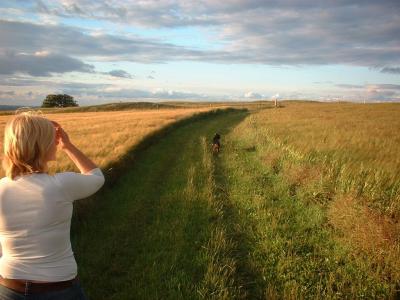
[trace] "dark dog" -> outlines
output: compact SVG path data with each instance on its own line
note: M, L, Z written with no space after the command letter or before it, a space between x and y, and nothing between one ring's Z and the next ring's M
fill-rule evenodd
M213 139L212 145L212 149L213 153L219 153L220 151L221 144L220 143L220 138L221 138L219 134L217 133L216 133Z

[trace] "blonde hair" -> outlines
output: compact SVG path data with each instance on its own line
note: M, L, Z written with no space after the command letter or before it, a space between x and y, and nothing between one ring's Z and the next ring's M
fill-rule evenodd
M18 114L8 122L5 128L4 139L4 147L3 168L8 178L15 179L16 176L47 171L47 164L46 157L55 139L55 132L54 127L51 121L41 116L35 112L29 111Z

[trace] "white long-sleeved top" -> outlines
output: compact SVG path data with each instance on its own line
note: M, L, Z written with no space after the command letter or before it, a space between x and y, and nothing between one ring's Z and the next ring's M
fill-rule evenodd
M13 181L7 177L0 179L0 243L2 247L2 255L0 259L0 275L4 278L21 279L41 281L61 281L73 279L77 274L77 266L70 243L70 229L73 206L73 201L87 197L99 190L104 183L104 176L100 169L96 168L85 174L70 172L58 173L52 176L44 173L37 173L16 177Z

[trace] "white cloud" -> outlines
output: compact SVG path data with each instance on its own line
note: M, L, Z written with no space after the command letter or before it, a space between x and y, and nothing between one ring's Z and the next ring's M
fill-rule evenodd
M398 51L400 44L400 5L398 1L338 1L284 0L280 1L262 0L249 1L241 0L223 2L207 1L155 1L157 0L115 2L111 5L109 1L102 0L96 1L38 1L32 1L40 15L58 16L64 18L85 18L97 20L106 20L125 26L140 26L169 29L176 27L196 26L207 29L211 28L218 35L214 37L224 43L225 47L219 51L206 50L200 51L152 39L129 36L119 36L107 34L92 32L84 33L77 28L48 25L44 27L27 24L1 24L7 29L1 32L9 46L37 50L43 45L48 45L55 53L67 48L69 55L94 56L98 59L109 61L124 60L139 62L161 62L177 60L189 60L226 63L256 63L274 65L315 65L338 64L377 68L381 67L382 72L397 73L400 62ZM380 15L386 18L375 17Z
M249 99L261 99L265 97L264 95L251 91L248 92L243 95L244 98Z

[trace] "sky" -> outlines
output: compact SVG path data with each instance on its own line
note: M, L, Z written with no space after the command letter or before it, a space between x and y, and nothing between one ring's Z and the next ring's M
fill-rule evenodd
M340 0L228 0L224 1L206 0L184 0L180 1L158 0L139 1L69 0L1 0L0 5L0 104L31 106L40 105L47 94L68 93L81 105L128 101L188 100L197 101L230 101L284 99L331 101L381 102L400 101L400 0L364 0L360 1Z

